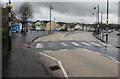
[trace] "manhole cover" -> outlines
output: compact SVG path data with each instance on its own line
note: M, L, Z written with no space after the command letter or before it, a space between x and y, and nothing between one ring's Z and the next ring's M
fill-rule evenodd
M59 66L52 66L49 68L53 71L61 69Z

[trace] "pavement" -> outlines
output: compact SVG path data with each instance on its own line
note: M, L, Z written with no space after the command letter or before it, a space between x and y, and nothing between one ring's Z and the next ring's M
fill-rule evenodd
M8 67L6 73L6 77L45 77L49 78L54 77L97 77L117 77L118 75L118 63L102 55L97 53L93 50L90 50L88 48L93 48L94 49L100 51L102 51L99 49L104 49L100 46L99 45L101 44L100 41L93 37L90 32L57 32L51 35L44 36L44 35L48 34L44 32L34 31L28 34L24 35L22 35L18 33L13 34L12 39L12 49L11 54L8 61ZM89 46L90 44L91 41L92 43L91 45L95 42L93 46ZM89 47L87 48L83 48L85 47Z
M35 38L49 34L47 32L43 32L37 31L39 32L35 31L33 31L25 35L21 35L20 33L14 33L12 36L12 50L8 60L8 64L7 62L8 65L6 70L6 74L5 77L11 77L9 78L16 77L20 77L18 78L25 77L51 77L51 76L46 70L43 64L40 62L39 57L37 57L36 53L31 47L30 49L30 44L28 43L31 43Z
M118 32L116 31L112 31L114 32L108 33L108 44L110 44L114 46L118 46L116 47L120 46L118 44L119 40L118 42L119 38L118 40L118 34L117 36ZM93 33L93 37L94 36L100 40L104 42L105 42L106 38L106 36L104 36L104 39L101 39L98 35L94 35Z
M119 44L118 34L117 36L118 32L116 31L113 32L109 34L109 39L108 43L115 46L119 46L118 42Z
M2 76L2 38L0 38L0 64L1 62L0 69L0 79ZM0 31L0 37L2 37L2 31ZM1 28L0 27L0 29L1 29Z
M112 77L107 79L111 79L113 77L113 79L118 79L114 77L118 77L118 62L117 62L108 57L100 53L104 50L110 50L104 53L107 55L111 54L114 54L115 58L118 58L117 55L118 52L116 48L114 52L114 48L112 46L103 44L102 42L92 36L90 32L73 32L75 33L67 32L59 32L45 37L44 37L36 39L32 44L32 47L34 50L35 48L38 55L43 62L41 63L45 64L45 68L49 71L48 72L55 75L55 77L62 77L66 76L71 77L89 77L88 79L91 77L97 79L97 78L95 77L99 77L98 79L105 79L102 77ZM52 71L51 72L50 67L53 67L56 66L60 67L60 70L59 68L56 70ZM105 49L106 45L109 48ZM59 63L60 61L61 63L61 64ZM112 47L113 49L111 49ZM62 67L61 65L62 63Z

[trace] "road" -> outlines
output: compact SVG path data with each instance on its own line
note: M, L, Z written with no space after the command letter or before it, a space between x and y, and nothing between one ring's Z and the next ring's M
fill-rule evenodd
M62 75L61 71L66 72L68 77L117 77L118 75L118 62L117 64L118 58L118 50L115 46L103 43L98 40L92 36L90 32L57 32L56 34L50 35L46 37L39 38L32 43L32 48L36 49L36 53L37 51L40 55L40 59L43 60L46 67L49 71L50 71L49 67L52 66L56 65L60 67L60 65L55 60L61 61L63 65L64 69L65 70L58 70L52 73L57 76L65 76L65 74L63 73L64 75Z
M109 39L108 43L112 45L117 46L118 44L118 38L117 33L119 32L115 31L109 34Z

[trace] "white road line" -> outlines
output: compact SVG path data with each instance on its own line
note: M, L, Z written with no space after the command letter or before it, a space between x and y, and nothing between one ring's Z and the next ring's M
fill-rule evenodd
M93 42L89 42L92 44L98 46L103 46L101 45Z
M70 42L76 46L79 46L79 44L75 42Z
M65 70L60 60L57 59L51 56L44 54L40 52L38 53L47 57L57 61L60 66L61 69L65 78L68 79L69 79L68 76L68 75Z
M102 45L107 46L113 46L105 43L101 43Z
M70 46L64 42L60 42L61 45L66 46Z
M58 62L63 72L65 78L66 77L67 79L68 76L64 68L63 67L62 63L60 63L62 62L58 60Z
M38 53L41 54L45 56L54 60L58 61L59 60L51 56L44 54L40 52Z
M36 46L36 48L43 48L43 44L39 43L37 43Z
M83 44L88 46L92 46L89 44L84 42L80 42Z
M67 49L62 49L59 51L65 51L69 49Z
M120 62L115 59L114 58L101 53L92 51L87 49L82 49L89 52L97 53L97 54L105 56L109 58L118 63L120 63Z

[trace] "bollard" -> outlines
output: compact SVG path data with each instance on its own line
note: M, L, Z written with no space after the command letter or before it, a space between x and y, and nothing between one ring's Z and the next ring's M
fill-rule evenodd
M120 32L116 35L118 35L118 46L116 47L120 48Z

